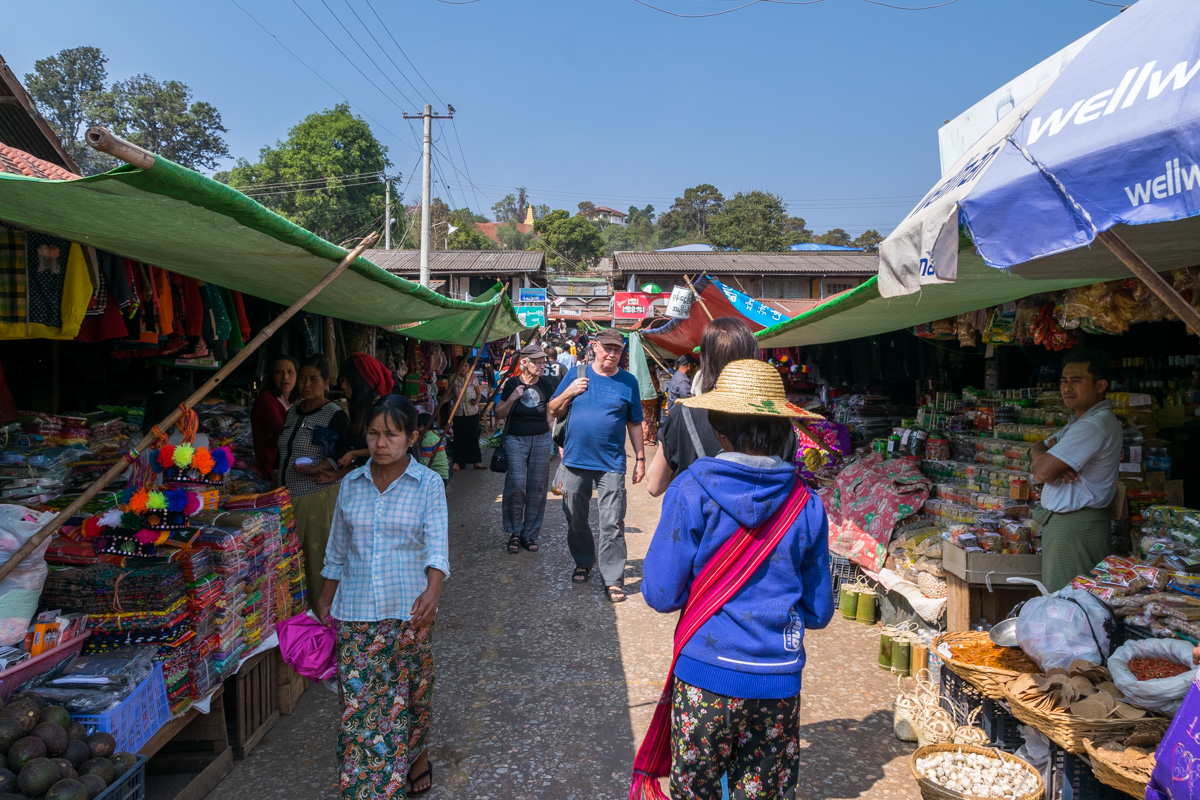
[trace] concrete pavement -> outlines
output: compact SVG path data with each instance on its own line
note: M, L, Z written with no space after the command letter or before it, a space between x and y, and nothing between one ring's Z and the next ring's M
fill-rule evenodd
M641 562L657 523L659 503L638 486L629 485L627 602L608 604L596 574L582 587L568 581L573 566L565 542L566 530L559 498L550 497L540 553L507 554L500 511L503 476L484 471L458 472L448 488L452 574L445 587L435 631L437 678L431 751L435 788L426 797L436 800L535 798L574 800L627 797L632 758L649 723L670 659L674 615L660 615L645 606L639 593ZM919 794L906 765L913 746L896 741L891 732L891 707L896 682L875 666L878 628L866 628L838 617L828 630L807 633L802 720L801 796L815 798L916 798ZM258 748L209 795L209 800L233 800L252 796L310 800L336 797L338 698L325 687L314 687L301 698L295 713L283 718Z

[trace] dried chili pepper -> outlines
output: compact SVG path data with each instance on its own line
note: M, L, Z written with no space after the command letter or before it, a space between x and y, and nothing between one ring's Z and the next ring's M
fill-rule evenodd
M1130 672L1140 681L1175 677L1188 671L1188 667L1166 659L1155 657L1136 657L1129 660L1128 665Z

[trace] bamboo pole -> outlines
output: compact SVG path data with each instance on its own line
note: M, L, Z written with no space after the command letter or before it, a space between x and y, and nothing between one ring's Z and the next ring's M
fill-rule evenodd
M1165 278L1138 255L1115 231L1111 229L1097 234L1097 238L1102 242L1141 280L1184 322L1193 334L1200 335L1200 312L1178 294L1173 287Z
M183 403L189 409L205 397L266 341L285 323L343 272L378 238L378 233L371 233L317 284L265 327L253 339ZM50 537L128 467L129 463L122 459L115 464L80 496L22 545L0 568L0 581L10 573L46 539ZM182 413L180 408L176 408L156 426L165 431L178 420ZM130 451L135 454L154 443L155 437L152 433L143 437Z
M88 145L94 149L98 150L144 170L148 170L155 165L155 155L148 151L111 133L108 129L101 126L93 126L88 129L85 135Z
M712 321L713 317L700 294L696 291L690 276L684 275L685 280L694 297L698 302L710 321Z

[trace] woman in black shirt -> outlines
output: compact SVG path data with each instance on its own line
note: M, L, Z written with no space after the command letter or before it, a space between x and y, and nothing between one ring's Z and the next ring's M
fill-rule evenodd
M504 527L508 537L507 550L516 555L521 547L535 553L539 548L537 541L544 517L549 479L549 468L552 451L551 421L547 404L558 385L554 380L544 375L546 355L540 346L531 344L522 349L519 355L518 374L504 383L496 410L498 419L507 419L505 442L508 466L502 503Z

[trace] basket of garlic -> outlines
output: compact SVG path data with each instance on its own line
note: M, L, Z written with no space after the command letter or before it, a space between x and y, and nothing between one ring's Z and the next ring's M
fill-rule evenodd
M910 769L919 786L923 800L961 800L965 798L1005 798L1009 800L1041 800L1046 790L1040 775L1030 764L1010 754L980 746L957 744L938 744L918 748L910 758Z

